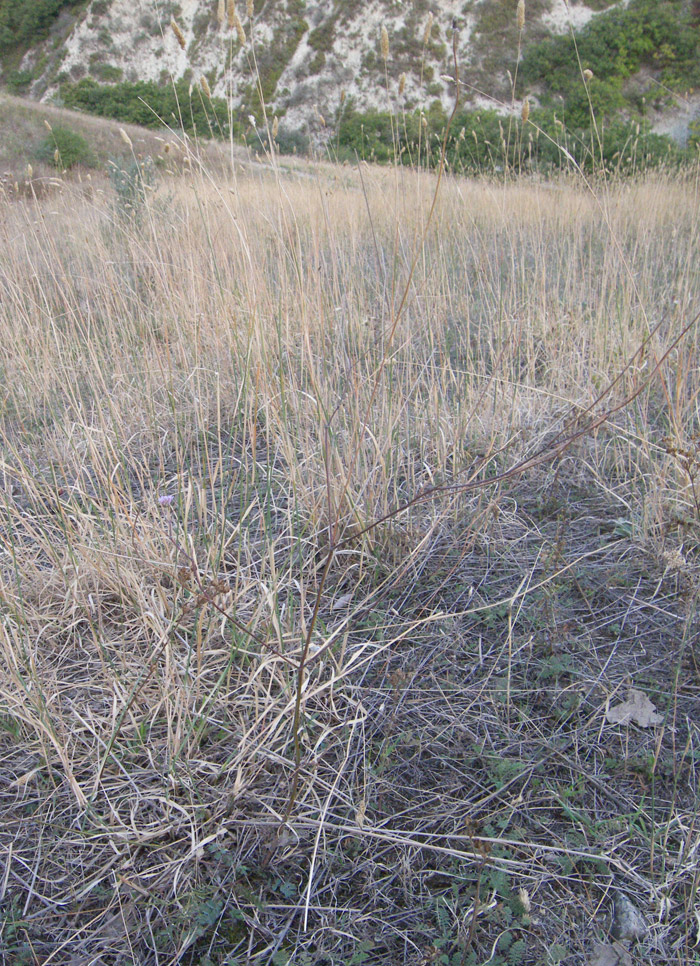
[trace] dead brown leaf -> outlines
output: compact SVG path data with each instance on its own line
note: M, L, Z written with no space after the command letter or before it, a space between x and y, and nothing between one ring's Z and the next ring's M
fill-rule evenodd
M606 720L612 724L624 724L635 723L642 727L648 727L663 722L663 716L657 712L654 705L645 693L636 689L629 689L627 700L611 708L606 708Z
M628 951L619 943L610 944L606 943L598 943L594 949L591 957L588 962L588 966L632 966L632 959Z

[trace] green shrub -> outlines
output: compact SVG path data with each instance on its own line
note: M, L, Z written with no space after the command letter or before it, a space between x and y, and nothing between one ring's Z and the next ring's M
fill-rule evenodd
M173 84L160 85L150 81L117 83L108 85L100 84L88 77L76 83L66 83L61 86L61 96L66 107L84 111L123 122L137 124L151 128L162 128L164 124L176 129L182 129L189 133L197 133L206 137L227 137L230 132L228 107L226 101L220 98L206 98L198 86L191 88L185 79ZM233 134L239 133L235 123Z
M53 128L49 134L41 143L36 153L38 159L62 169L69 169L76 165L82 165L93 168L96 164L96 159L94 153L87 140L80 134L66 127L59 126Z
M123 76L123 69L111 64L98 64L91 64L90 69L93 74L101 81L109 82L120 81Z
M6 81L8 89L13 93L20 94L26 93L27 89L34 79L33 71L24 71L14 70L9 73Z
M261 46L256 53L260 87L265 104L269 103L274 97L279 79L285 68L291 60L303 36L308 30L308 23L302 19L293 19L274 29L272 38L268 43ZM261 121L261 116L259 96L256 91L256 103L251 104L251 111Z
M63 8L82 5L85 0L0 0L0 56L15 50L38 42L46 37L51 26Z
M577 166L587 171L605 169L626 172L682 160L686 155L670 138L652 133L645 124L617 119L599 125L597 135L591 131L590 125L580 128L568 128L561 123L551 109L537 109L530 113L531 124L524 129L520 119L505 117L491 110L458 112L451 127L446 150L446 159L452 170L465 173L566 169ZM335 142L339 160L361 158L382 163L393 161L397 152L402 164L418 163L419 131L421 148L420 164L432 166L439 162L446 117L437 101L427 113L424 121L417 111L396 117L384 112L358 113L350 103L340 120Z
M279 152L283 154L289 154L308 155L310 146L308 137L300 131L290 129L280 125L275 141Z
M692 23L687 5L680 0L631 0L626 8L618 7L594 18L573 37L569 35L548 38L526 50L520 70L520 81L523 92L531 85L544 85L542 103L549 104L555 96L563 97L562 119L573 129L589 125L591 108L600 122L628 104L624 92L624 82L644 66L661 74L661 83L670 88L684 87L700 82L700 30ZM594 75L586 90L578 66L580 60L581 69L590 69Z
M131 219L139 219L146 199L147 192L155 184L155 169L151 158L147 157L143 162L135 159L125 164L110 159L108 167L110 179L116 195L118 212L123 217Z

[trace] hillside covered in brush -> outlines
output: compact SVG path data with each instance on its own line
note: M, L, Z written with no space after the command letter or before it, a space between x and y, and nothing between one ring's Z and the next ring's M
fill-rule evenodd
M700 0L526 0L524 22L519 25L517 0L261 0L186 0L134 4L127 0L0 0L0 78L10 91L128 122L160 127L164 121L192 127L191 114L205 98L208 118L198 133L239 136L272 116L278 117L281 147L304 149L309 143L332 143L341 157L344 151L380 161L394 152L390 116L400 110L415 133L428 124L430 135L439 135L455 101L455 59L461 80L462 127L475 146L453 154L463 164L480 164L496 154L506 163L516 139L504 134L498 118L517 117L526 98L543 143L517 142L517 151L539 155L550 137L560 142L561 127L577 137L590 127L591 114L610 130L608 154L624 155L634 131L650 137L641 150L660 157L669 145L653 142L653 134L671 135L675 143L694 149L700 121ZM386 59L381 48L382 30L389 42Z

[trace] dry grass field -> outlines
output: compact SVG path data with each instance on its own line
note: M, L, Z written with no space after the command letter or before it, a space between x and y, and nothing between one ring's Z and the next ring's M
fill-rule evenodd
M0 196L0 948L6 964L91 966L437 964L687 964L700 962L700 704L700 355L695 317L700 309L700 171L662 172L626 181L442 180L434 204L436 173L324 164L201 166L196 154L174 174L159 173L143 191L135 174L116 191L104 176L43 180ZM654 714L614 715L637 691L649 697ZM641 913L644 929L619 926L627 902Z

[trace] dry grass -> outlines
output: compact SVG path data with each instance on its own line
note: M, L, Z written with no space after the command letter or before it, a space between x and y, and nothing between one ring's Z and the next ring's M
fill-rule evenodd
M312 166L210 177L194 158L189 176L166 177L130 212L121 212L107 184L59 186L48 200L0 198L0 316L2 355L0 637L2 934L7 963L582 963L610 925L606 913L614 887L634 899L651 924L633 962L694 962L700 907L697 858L698 666L698 339L693 328L648 377L698 309L698 172L618 184L445 182L427 228L434 178L413 172ZM665 718L660 727L610 726L604 712L631 684L646 691ZM297 767L293 723L299 659L307 642ZM588 432L585 427L632 395L633 401ZM585 429L555 460L557 442Z

